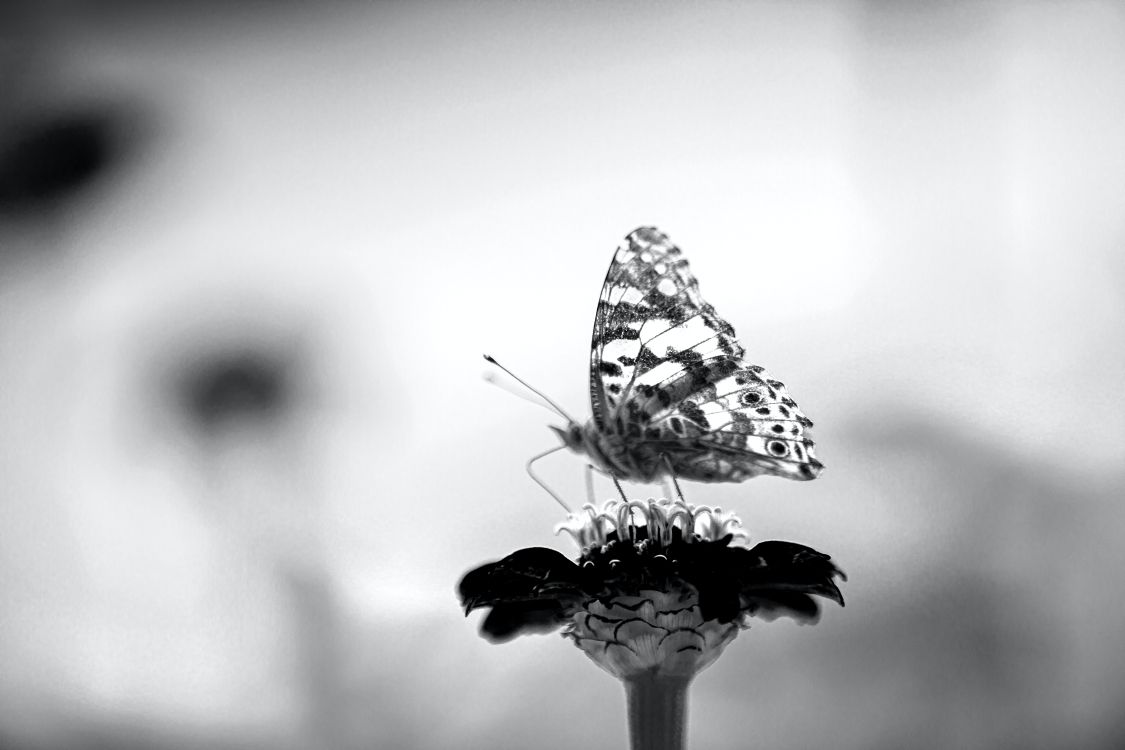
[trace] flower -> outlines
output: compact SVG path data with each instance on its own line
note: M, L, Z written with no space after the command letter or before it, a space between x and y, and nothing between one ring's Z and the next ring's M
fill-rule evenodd
M555 529L569 533L583 550L576 563L551 548L525 548L467 573L458 585L465 614L482 607L491 609L480 627L483 637L499 643L521 635L559 629L605 671L625 681L643 676L689 680L715 660L753 616L771 620L785 614L801 622L816 622L820 612L813 595L844 603L834 578L844 576L825 554L793 542L767 541L750 548L733 542L747 539L738 517L721 510L672 500L610 500L599 509L589 503Z

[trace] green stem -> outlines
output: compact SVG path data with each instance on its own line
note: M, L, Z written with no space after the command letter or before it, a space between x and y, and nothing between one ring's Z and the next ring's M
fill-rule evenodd
M659 675L654 672L649 672L642 675L624 680L628 704L630 743L631 750L684 750L685 744L688 688L691 677Z

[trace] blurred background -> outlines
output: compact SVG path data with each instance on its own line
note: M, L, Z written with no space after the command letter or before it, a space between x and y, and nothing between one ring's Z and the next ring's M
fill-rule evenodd
M465 570L528 545L577 551L550 533L561 511L522 471L527 457L556 443L544 426L558 419L483 382L486 351L583 418L588 415L586 360L597 294L615 245L636 226L655 223L687 252L707 299L735 325L751 359L784 381L811 419L826 472L812 484L762 478L740 485L685 485L688 500L738 509L754 541L786 538L829 552L848 573L846 610L829 605L817 627L756 623L694 684L689 740L706 748L1107 748L1125 745L1125 651L1121 643L1125 443L1125 10L1117 3L441 3L89 2L4 4L0 29L0 748L624 748L624 691L557 635L489 646L460 612L453 588ZM538 468L576 506L585 500L581 459L560 452Z

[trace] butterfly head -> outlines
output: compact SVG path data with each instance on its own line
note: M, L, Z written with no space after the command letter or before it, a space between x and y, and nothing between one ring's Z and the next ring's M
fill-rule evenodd
M584 453L586 450L586 440L583 427L576 422L571 421L565 429L553 425L549 425L550 429L557 435L565 447L577 453Z

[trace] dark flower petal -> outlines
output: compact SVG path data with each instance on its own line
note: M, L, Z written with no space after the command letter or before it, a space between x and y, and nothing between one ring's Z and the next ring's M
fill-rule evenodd
M817 602L810 596L802 593L781 591L752 595L747 595L743 597L745 613L769 621L773 620L781 616L788 616L801 623L815 623L819 618L820 611Z
M524 632L541 632L560 626L576 604L585 598L582 585L583 576L577 565L556 550L538 547L519 550L499 561L480 566L465 575L457 588L466 614L477 608L493 607L482 626L482 634L494 641L506 640Z
M715 620L721 623L728 623L737 620L743 609L743 605L739 595L739 585L737 580L728 578L724 580L713 580L700 583L696 585L698 596L701 617L705 620Z
M621 540L609 532L603 544L587 549L578 564L553 549L538 547L519 550L501 560L478 567L464 576L457 589L466 614L477 608L491 608L480 629L484 638L496 643L524 634L550 631L565 625L576 627L574 617L599 602L604 607L630 608L622 602L635 598L637 608L650 601L655 591L667 598L666 606L698 607L700 622L726 626L750 615L770 619L785 615L802 622L816 622L820 611L814 595L844 604L834 578L843 576L830 557L804 545L781 541L765 541L750 549L730 546L732 536L688 541L676 536L669 542L654 545L650 540ZM634 535L644 537L644 527Z
M522 635L551 632L565 624L571 615L570 609L555 601L537 601L508 602L495 604L481 625L481 635L492 643L501 643Z
M811 548L795 543L779 541L766 541L749 550L731 549L737 555L743 593L760 593L768 591L797 591L826 597L843 606L843 597L833 579L837 576L846 579L843 573L831 561L830 557Z
M496 562L486 564L467 573L459 583L458 592L466 611L501 601L540 598L546 592L561 585L565 588L578 585L581 581L577 565L556 550L537 547L519 550Z
M704 620L716 620L721 623L727 623L738 619L742 606L739 596L742 586L740 570L729 546L731 539L729 535L719 540L677 544L675 553L678 566L678 574L681 579L695 588L698 593L700 613Z

